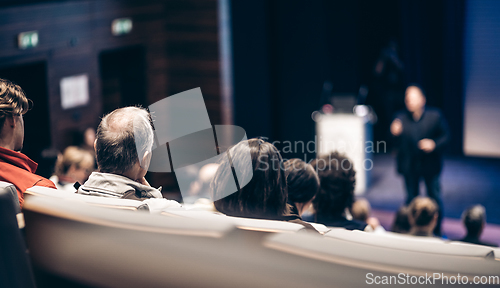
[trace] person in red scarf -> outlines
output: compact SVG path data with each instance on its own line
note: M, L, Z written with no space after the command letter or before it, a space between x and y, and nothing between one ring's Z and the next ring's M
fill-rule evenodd
M24 126L23 115L29 110L29 101L21 87L7 80L0 79L0 177L0 181L12 183L16 187L20 204L22 208L24 197L23 193L29 188L35 186L43 186L56 189L54 183L47 179L35 174L38 164L22 153L20 152L23 146L24 136Z

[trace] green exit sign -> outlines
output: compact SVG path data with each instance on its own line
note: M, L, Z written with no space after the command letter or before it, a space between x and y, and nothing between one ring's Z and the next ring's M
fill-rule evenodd
M119 18L112 21L112 33L114 36L118 36L127 34L131 32L132 30L133 24L132 19L128 18Z
M38 32L36 31L27 31L29 32L24 32L19 34L18 37L18 46L19 48L24 50L25 49L33 48L37 46L39 41Z

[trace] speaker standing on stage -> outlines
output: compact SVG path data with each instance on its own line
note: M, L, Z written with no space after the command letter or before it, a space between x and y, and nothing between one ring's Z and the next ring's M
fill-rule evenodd
M422 177L425 183L428 196L436 201L439 207L439 213L438 224L433 232L437 235L440 235L441 229L441 222L443 215L443 205L441 199L441 190L439 177L443 166L442 155L443 150L449 138L449 133L447 124L442 114L438 109L425 107L426 102L426 98L422 89L416 85L411 85L406 89L405 98L405 103L407 110L398 113L396 118L392 123L390 129L391 133L396 139L396 147L398 147L397 164L398 172L403 175L407 192L406 206L419 194L419 184Z

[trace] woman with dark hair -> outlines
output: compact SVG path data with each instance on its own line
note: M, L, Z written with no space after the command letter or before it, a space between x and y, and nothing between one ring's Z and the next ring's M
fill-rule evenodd
M361 221L347 219L350 210L354 201L355 175L351 160L336 152L334 152L328 155L324 155L312 161L311 164L317 172L320 180L320 188L313 202L313 206L315 210L315 221L324 225L334 227L341 227L352 230L372 231L372 227Z
M314 229L310 224L300 221L296 221L290 214L290 208L287 204L288 197L286 177L281 155L276 147L271 144L260 139L253 139L242 141L227 151L229 157L225 157L218 168L212 183L212 189L215 208L220 212L229 216L288 221L302 224L307 228ZM237 176L239 184L247 182L240 179L249 179L247 185L237 185L237 191L227 196L226 195L234 180L233 174ZM240 165L249 159L251 162L252 166Z
M312 166L298 158L288 160L283 164L287 175L288 195L288 204L290 204L292 209L290 214L296 215L300 220L300 216L312 205L312 202L318 191L319 187L319 179L317 174Z

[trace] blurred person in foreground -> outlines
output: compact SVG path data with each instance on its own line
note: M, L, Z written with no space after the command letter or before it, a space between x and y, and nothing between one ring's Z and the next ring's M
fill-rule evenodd
M288 203L291 209L290 212L290 217L301 220L302 220L301 215L310 208L313 200L319 189L319 178L313 167L309 164L297 158L294 158L284 162L284 167L286 172L288 192Z
M460 241L469 243L494 247L498 247L497 244L485 242L480 240L481 235L486 225L486 212L484 206L478 204L470 207L465 210L462 215L462 220L467 232L466 236L462 239Z
M55 170L55 174L49 178L56 185L57 189L66 192L74 193L77 190L74 186L75 183L83 184L88 179L94 168L95 163L93 155L88 151L75 146L70 146L65 149L63 154L57 159Z
M285 172L281 155L275 146L260 139L253 138L248 140L242 141L228 150L231 156L231 161L226 157L220 164L211 185L212 191L212 199L218 199L214 203L216 210L229 216L273 220L286 221L303 225L305 229L316 232L312 225L299 219L291 214L291 206L287 204L288 198L287 185ZM253 172L253 177L244 187L240 187L236 192L224 197L229 184L234 182L233 173L231 167L231 163L241 163L248 160L248 152L250 152L252 171L242 169L239 174L245 174L242 178L251 175L248 173Z
M397 212L392 226L391 229L392 232L403 234L407 234L410 232L411 226L409 220L409 209L408 207L403 205L399 208Z
M408 208L409 210L409 220L411 227L409 234L415 236L435 237L433 232L437 224L438 218L438 207L434 200L430 198L420 196L413 199Z
M49 180L41 176L35 174L38 164L24 154L20 152L23 146L24 138L24 123L23 116L29 109L29 104L30 100L26 97L24 92L21 87L7 80L0 79L0 177L0 181L12 183L16 188L21 208L24 202L24 197L23 193L29 188L35 186L42 186L56 189L55 185Z
M125 107L113 111L104 117L98 127L94 145L95 149L98 171L92 173L86 182L78 190L78 194L138 200L145 201L152 212L173 206L180 206L177 202L164 199L159 189L151 187L145 178L151 159L154 135L150 114L147 110L137 107ZM162 200L160 201L148 201L150 200Z
M183 205L186 209L193 210L204 211L217 212L213 202L210 198L210 186L217 171L219 165L215 163L210 163L201 167L198 172L196 168L191 171L187 170L186 172L190 173L192 177L192 180L189 191L185 197L183 194Z
M380 221L375 217L370 216L371 214L371 206L369 202L364 198L360 198L355 201L352 206L351 213L354 220L365 222L376 232L385 232L385 230L380 223Z
M442 114L438 109L425 107L426 97L422 88L417 85L411 85L406 89L405 98L405 103L407 110L402 112L398 113L395 119L390 126L390 132L396 139L396 146L398 146L397 163L398 172L404 177L407 195L406 202L407 206L419 193L419 186L420 180L422 177L426 185L427 195L437 203L439 210L439 216L435 232L436 235L441 235L441 223L443 215L443 206L441 198L441 190L439 177L443 166L442 155L444 149L449 139L449 133L447 124Z
M315 222L323 224L332 227L342 227L350 230L373 231L370 225L365 222L353 220L350 211L354 202L355 174L351 160L337 152L334 152L328 155L324 155L312 161L311 164L317 172L320 180L320 188L313 202L313 206L315 211Z

